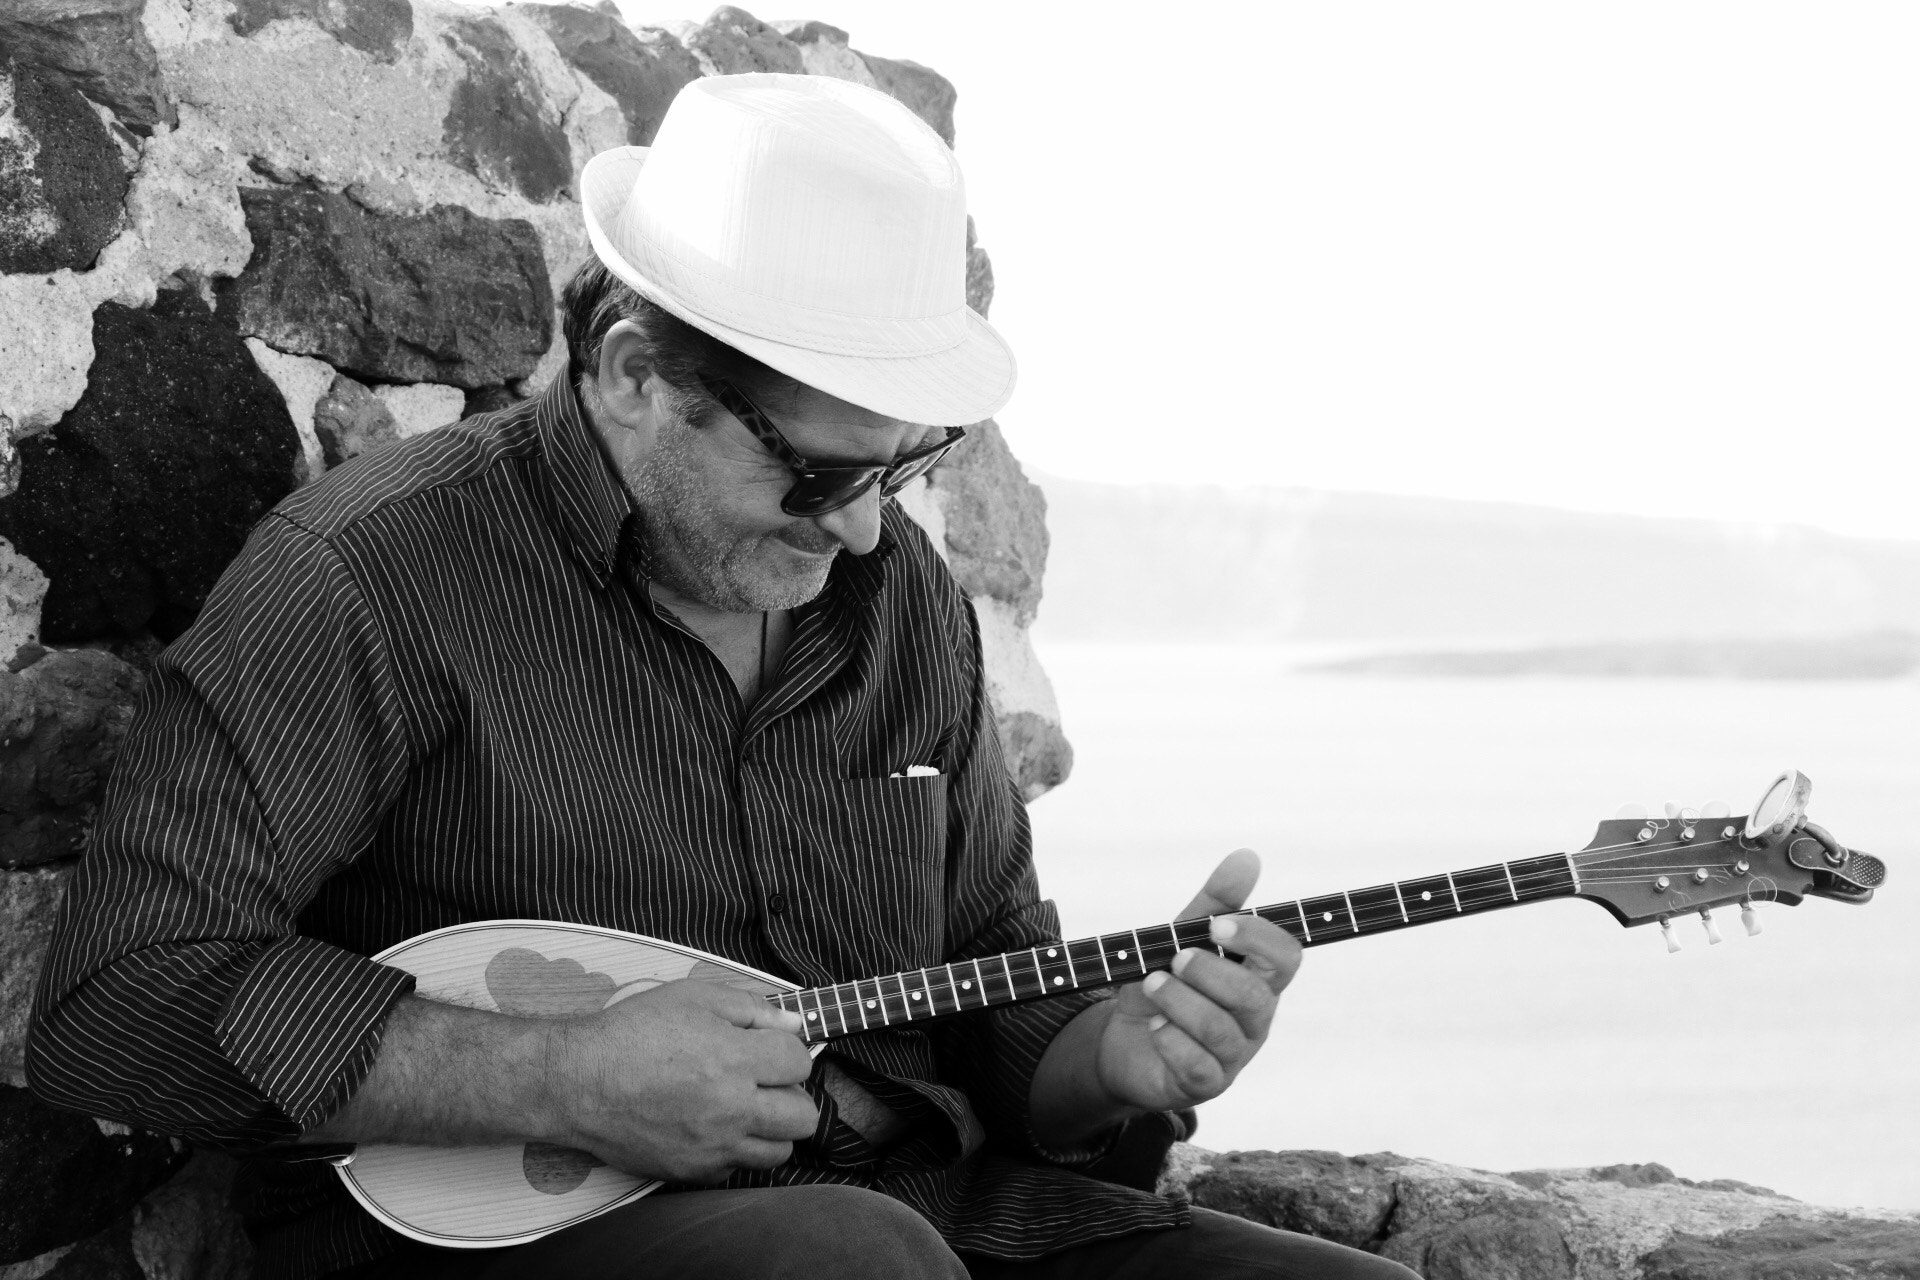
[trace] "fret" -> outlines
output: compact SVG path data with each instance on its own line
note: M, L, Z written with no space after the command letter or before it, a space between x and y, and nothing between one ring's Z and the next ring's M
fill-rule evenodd
M1353 932L1357 934L1361 931L1358 921L1354 914L1352 901L1350 892L1342 895L1346 902L1348 918L1352 925Z
M1357 926L1356 932L1372 932L1398 928L1407 923L1396 886L1387 885L1351 891L1347 895L1349 906L1353 911Z
M1392 887L1403 923L1411 924L1411 922L1399 884L1395 883Z
M808 1025L807 1028L808 1038L824 1038L826 1029L825 1016L822 1007L820 990L816 988L811 990L814 1002L814 1010L804 1015ZM819 1035L814 1034L817 1028Z
M973 979L956 977L953 971L953 967L951 963L945 965L947 978L947 989L954 1002L956 1012L962 1011L967 1007L962 992L972 992L975 985Z
M926 1016L934 1016L934 1010L928 986L926 969L918 970L918 985L907 987L909 1000L915 1008L924 1009Z
M1012 973L1009 954L1003 953L1000 958L1003 972L1007 985L1008 992L1007 999L1014 1002L1021 998Z
M1140 973L1144 974L1148 968L1145 952L1140 942L1138 929L1130 930L1130 934L1133 944L1133 965Z
M913 1005L909 998L905 973L897 973L894 977L898 988L903 1019L910 1022L913 1016Z
M831 995L833 1006L833 1015L838 1024L837 1035L847 1035L851 1029L847 1016L843 989L841 985L836 984L828 989Z
M1095 940L1099 952L1104 975L1108 984L1113 983L1113 977L1108 961L1108 950L1104 936Z
M1566 871L1572 883L1572 891L1578 893L1581 889L1581 883L1576 864L1571 856L1563 854L1557 856L1564 859Z
M1098 938L1076 940L1065 944L1070 963L1076 975L1083 967L1087 972L1087 978L1075 980L1087 986L1100 985L1105 974L1104 949ZM1099 961L1097 973L1095 961Z
M1502 862L1501 869L1505 874L1510 894L1514 902L1519 902L1520 896L1517 887L1515 887L1510 865Z
M1447 873L1446 878L1450 893L1452 894L1456 913L1462 912L1462 909L1458 893L1453 877L1451 873Z
M1002 958L1008 970L1010 986L1018 1000L1032 999L1044 992L1035 955L1030 951L1008 953Z
M1296 901L1294 905L1299 916L1302 933L1301 942L1310 944L1312 940L1311 928L1308 923L1305 908L1303 901Z
M863 1031L870 1029L867 1017L867 1003L860 990L860 983L856 980L853 984L856 1009L858 1013Z
M986 980L980 966L980 959L976 958L971 961L974 971L981 1007L986 1007L993 1002L987 988Z
M1476 911L1484 910L1497 905L1507 905L1513 900L1508 896L1505 866L1490 866L1452 873L1456 890L1464 907Z
M1519 889L1520 901L1534 901L1563 896L1578 892L1579 882L1570 858L1564 854L1555 854L1508 864Z

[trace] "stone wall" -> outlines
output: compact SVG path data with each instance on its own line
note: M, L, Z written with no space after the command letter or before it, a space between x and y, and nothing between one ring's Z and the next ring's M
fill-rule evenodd
M21 1086L27 1011L54 914L151 658L188 625L251 526L285 494L347 458L535 393L565 364L554 306L560 287L588 252L573 184L586 159L611 145L648 145L677 89L698 76L778 70L851 79L895 95L953 143L955 87L930 68L855 51L846 33L820 22L768 24L733 6L669 29L626 26L612 9L523 3L483 9L437 0L8 0L0 5L0 1102L0 1280L102 1276L210 1280L248 1273L247 1249L224 1205L230 1164L166 1138L43 1108ZM978 609L1001 732L1015 776L1029 800L1065 778L1071 760L1049 687L1027 641L1048 553L1043 502L991 421L903 501L933 536ZM968 227L968 301L987 312L994 274Z

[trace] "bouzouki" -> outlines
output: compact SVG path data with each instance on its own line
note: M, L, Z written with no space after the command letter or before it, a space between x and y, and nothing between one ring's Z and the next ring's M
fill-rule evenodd
M659 939L603 928L541 921L497 920L446 927L402 942L374 958L415 975L418 994L431 1000L527 1016L585 1014L671 980L704 979L753 991L804 1019L803 1037L816 1052L836 1038L1139 980L1188 947L1215 948L1205 916L807 990L723 958ZM1249 909L1311 946L1527 903L1577 896L1599 903L1625 926L1659 923L1674 951L1673 921L1697 913L1717 943L1711 909L1738 904L1749 932L1759 932L1755 902L1797 903L1811 895L1864 904L1886 877L1881 860L1844 847L1804 817L1811 783L1790 770L1778 777L1748 817L1729 817L1725 805L1669 810L1663 819L1630 808L1603 823L1584 849ZM349 1191L377 1220L409 1237L442 1247L495 1247L527 1242L629 1203L662 1184L616 1170L584 1152L537 1142L456 1147L368 1144L331 1158Z

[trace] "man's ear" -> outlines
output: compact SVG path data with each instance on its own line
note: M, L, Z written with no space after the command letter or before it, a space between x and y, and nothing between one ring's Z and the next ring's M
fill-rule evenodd
M605 425L635 430L652 420L652 370L645 356L645 343L633 322L623 320L615 324L602 339L598 369L594 372L594 389L598 406L609 420Z

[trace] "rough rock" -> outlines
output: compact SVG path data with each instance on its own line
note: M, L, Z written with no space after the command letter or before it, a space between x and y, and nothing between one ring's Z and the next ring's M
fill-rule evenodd
M13 1088L25 1086L24 1061L32 1002L56 913L73 867L68 865L24 871L0 871L0 1081ZM8 1158L0 1149L0 1165Z
M499 384L532 373L553 339L553 295L538 235L526 221L484 219L459 206L443 205L417 216L393 216L366 211L345 196L302 190L247 190L240 193L256 252L244 273L221 288L221 310L244 332L283 352L312 356L368 380L405 383L432 382L470 388Z
M277 19L306 18L344 44L367 53L380 62L395 62L406 48L414 30L413 11L409 0L235 0L229 21L236 34L249 36Z
M969 596L988 596L1013 606L1021 627L1030 624L1038 608L1048 548L1044 494L1028 481L996 424L990 419L969 428L968 437L930 474L932 492L944 512L948 558L956 579Z
M131 666L108 653L94 650L48 652L17 673L0 671L0 868L17 869L77 856L129 721L141 678Z
M430 384L416 384L401 386L380 386L373 393L391 416L397 437L403 440L456 422L464 415L465 393L458 387Z
M1709 1238L1681 1234L1639 1260L1642 1280L1831 1280L1853 1276L1920 1278L1920 1222L1839 1220L1830 1222L1776 1221L1751 1229Z
M24 1089L0 1085L0 1263L24 1260L101 1232L186 1163L185 1149L164 1136L97 1124L88 1117L47 1107Z
M778 21L773 24L778 31L800 48L804 70L809 74L834 77L877 88L877 84L864 59L849 47L849 37L846 32L823 22L813 21Z
M151 1280L142 1273L132 1248L129 1219L121 1218L87 1239L59 1248L9 1267L0 1267L0 1280Z
M0 533L39 565L51 581L43 611L43 638L54 643L146 631L169 639L185 628L255 522L290 490L299 437L276 387L259 369L235 333L213 317L195 295L170 291L146 313L107 303L95 315L94 336L98 349L86 393L53 431L21 445L21 486L0 504Z
M973 219L969 216L967 224L966 304L984 318L988 316L994 293L994 279L991 262L985 249L977 244Z
M1920 1214L1890 1217L1812 1206L1730 1180L1690 1182L1657 1165L1526 1171L1505 1176L1386 1153L1349 1157L1327 1152L1246 1152L1222 1156L1180 1143L1171 1153L1161 1193L1275 1225L1365 1248L1407 1264L1431 1280L1577 1277L1581 1280L1797 1280L1854 1275L1920 1276Z
M49 584L47 578L32 561L17 551L4 538L0 538L0 667L7 667L17 662L23 650L30 652L38 648L42 604Z
M336 371L323 361L276 351L256 338L247 338L244 344L255 362L280 391L301 442L301 452L296 462L294 483L298 485L317 477L326 467L323 449L315 430L315 409L320 400L328 394L337 376Z
M936 131L950 148L955 144L954 110L957 100L957 91L951 82L934 70L912 61L881 58L870 54L860 53L875 85L907 106Z
M142 23L143 0L11 0L0 12L0 46L11 50L18 59L57 71L87 97L108 107L133 131L144 134L175 118L166 95L156 54Z
M372 390L345 375L337 375L327 394L315 405L315 432L323 452L324 466L330 468L349 459L396 442L400 437L392 412Z
M156 281L173 276L199 281L237 275L247 264L253 249L237 189L247 172L245 163L206 122L204 114L189 105L182 110L179 128L158 130L142 149L139 168L127 198L127 214L147 253L150 273Z
M650 146L671 100L684 85L701 76L700 61L668 32L657 30L632 31L613 13L572 5L534 5L516 6L545 31L562 57L615 100L625 122L627 145Z
M773 26L736 6L724 5L716 9L703 24L688 35L685 45L698 59L708 74L723 75L762 72L802 74L806 69L800 48Z
M441 38L464 60L466 73L454 88L443 128L453 161L496 189L515 189L537 204L569 192L572 170L569 146L558 116L532 90L537 82L527 58L500 23L489 18L477 17L454 20Z
M128 184L119 149L86 99L60 76L16 59L0 60L0 273L46 274L62 269L88 270L115 235L121 221Z
M145 1280L246 1280L251 1274L252 1247L230 1202L230 1188L236 1167L231 1159L210 1151L198 1151L182 1171L143 1200L134 1211L130 1245Z

